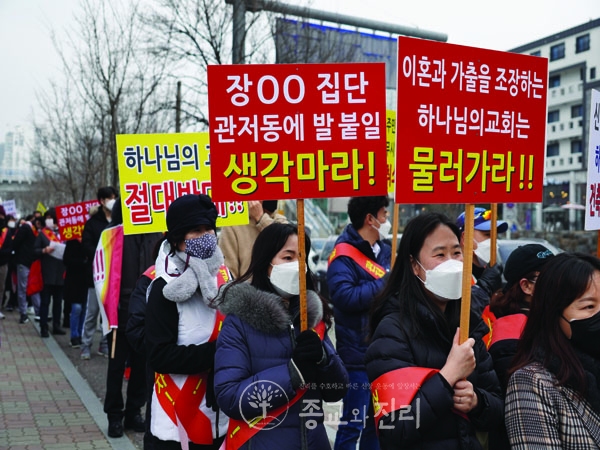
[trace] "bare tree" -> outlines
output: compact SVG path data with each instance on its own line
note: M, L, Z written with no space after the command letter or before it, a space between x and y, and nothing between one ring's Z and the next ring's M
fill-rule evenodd
M207 66L213 64L226 64L231 62L232 48L232 16L231 7L222 0L158 0L155 7L144 15L149 46L155 54L169 59L170 75L174 86L177 80L182 81L183 89L181 108L183 123L189 126L200 125L204 130L208 126L207 103ZM246 14L246 62L262 63L274 61L271 31L266 14Z
M75 27L67 32L65 41L53 40L63 62L64 84L54 83L49 91L39 94L42 117L35 123L43 148L34 153L33 164L37 168L41 183L50 190L59 192L75 201L90 195L100 184L118 186L118 169L115 138L117 134L158 132L167 128L168 86L164 85L166 66L159 55L149 52L143 43L137 3L122 6L118 3L98 0L84 0L75 20Z

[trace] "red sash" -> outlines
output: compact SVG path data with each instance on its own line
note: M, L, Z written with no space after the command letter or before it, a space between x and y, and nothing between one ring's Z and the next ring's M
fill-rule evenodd
M146 269L143 273L142 275L147 277L151 279L149 280L154 280L156 276L155 264Z
M208 372L199 374L189 375L181 389L177 385L169 374L155 374L155 390L159 404L175 425L181 424L191 442L203 445L208 445L213 443L211 421L199 408L200 404L206 393L207 386ZM207 342L212 342L216 340L226 316L217 310L213 330ZM219 287L231 279L229 269L223 264L217 274L217 283ZM153 280L156 275L155 267L153 264L142 274ZM181 401L177 401L181 395Z
M47 228L43 228L42 231L45 236L52 242L60 243L61 241L56 235L53 231Z
M377 428L379 427L379 419L386 415L410 405L418 391L425 382L440 370L420 367L406 367L386 373L377 378L371 385L372 398L373 402L375 423Z
M347 256L353 260L368 273L376 279L380 279L386 274L386 270L381 266L367 257L355 247L346 243L338 243L334 248L328 259L328 265L336 258L340 256Z
M283 413L298 401L306 393L307 389L299 389L295 396L286 404L279 407L269 412L268 416L263 418L258 417L249 423L243 420L229 419L229 425L227 435L225 441L225 450L237 450L272 421ZM326 330L324 322L320 322L314 329L322 340L324 339Z
M1 248L6 238L8 232L8 228L4 228L3 230L2 228L2 232L0 235L0 246Z
M520 339L521 334L527 321L527 316L521 313L517 313L498 318L493 324L490 343L490 347L498 341L509 339Z
M489 304L487 305L483 311L481 317L487 327L488 327L489 331L486 335L484 335L482 339L487 349L491 346L493 333L493 327L496 320L495 314L491 312Z
M196 444L207 445L213 442L211 421L199 408L200 404L206 393L208 372L189 376L180 390L177 385L169 374L155 374L155 393L162 408L176 426L180 423L185 430L190 441ZM225 316L217 310L213 330L208 342L215 341L221 329Z

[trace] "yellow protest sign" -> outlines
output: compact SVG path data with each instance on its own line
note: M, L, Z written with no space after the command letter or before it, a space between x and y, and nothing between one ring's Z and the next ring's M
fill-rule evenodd
M395 179L395 165L396 143L396 112L393 110L386 110L386 127L387 171L387 186L389 195L394 193Z
M169 206L176 198L188 194L205 194L211 196L209 133L153 134L117 135L116 139L124 230L124 234L139 234L166 230L166 212ZM215 202L218 212L217 226L245 225L249 222L247 202Z
M36 207L36 211L40 211L43 216L47 210L47 209L40 200L37 205Z

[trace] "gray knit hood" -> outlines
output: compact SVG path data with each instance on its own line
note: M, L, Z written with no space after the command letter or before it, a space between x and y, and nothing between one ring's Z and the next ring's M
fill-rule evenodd
M293 297L290 302L292 306L288 309L279 295L257 289L248 283L241 283L230 286L226 291L222 288L216 300L219 310L226 315L233 314L254 328L268 334L278 334L287 329L292 319L293 310L297 310L298 297ZM321 300L315 292L308 290L307 295L307 312L309 329L315 327L323 318L323 306Z

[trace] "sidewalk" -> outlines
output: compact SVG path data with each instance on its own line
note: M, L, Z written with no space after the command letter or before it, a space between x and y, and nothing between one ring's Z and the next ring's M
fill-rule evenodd
M89 450L93 449L138 450L142 449L142 434L127 431L122 438L115 439L107 436L107 421L100 398L104 398L105 388L106 359L92 352L92 360L84 361L79 360L79 349L70 349L68 336L51 336L43 340L39 335L39 329L30 314L30 323L19 325L17 312L5 313L6 318L0 321L0 450ZM341 404L324 404L325 418L338 417L341 412ZM329 423L326 429L332 447L338 425ZM99 343L99 332L93 342Z
M18 313L7 313L5 319L0 321L0 449L23 450L46 449L67 450L102 449L137 450L127 436L117 439L109 438L106 434L106 419L101 402L67 357L53 337L41 339L35 323L18 324Z

